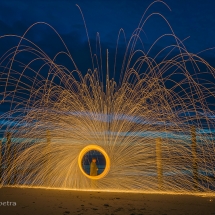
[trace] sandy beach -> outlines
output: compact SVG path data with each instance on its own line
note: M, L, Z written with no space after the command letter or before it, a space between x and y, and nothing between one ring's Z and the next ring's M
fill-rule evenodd
M171 214L176 215L215 215L215 197L205 197L189 195L146 194L128 193L98 192L71 191L65 190L17 188L0 188L0 215L50 215L55 214L64 215L68 214L75 215L86 215L84 214L93 215L139 215L167 215Z

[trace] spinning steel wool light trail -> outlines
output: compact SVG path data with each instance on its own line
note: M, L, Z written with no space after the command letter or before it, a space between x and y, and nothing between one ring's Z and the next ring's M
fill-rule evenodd
M140 22L127 44L121 71L116 70L114 74L120 74L120 80L109 79L108 62L106 78L102 80L100 55L93 55L90 48L92 58L93 68L84 75L80 72L65 44L58 33L46 23L36 23L30 27L23 36L8 35L2 36L1 41L7 37L18 38L19 42L16 46L9 49L0 59L1 104L10 104L11 110L1 116L1 129L5 129L7 137L3 139L1 159L1 185L59 188L88 190L92 189L122 191L154 191L189 192L195 191L204 192L213 192L215 185L215 161L214 126L215 69L197 54L189 53L181 40L174 33L167 21L171 34L161 35L149 49L140 48L140 44L144 45L142 37L145 24L149 19L156 15L163 16L157 13L151 14L147 17L147 9ZM40 47L27 38L28 32L38 24L47 25L56 32L65 47L66 51L58 52L52 60ZM106 160L106 167L103 173L95 177L89 177L82 168L82 159L85 153L90 150L97 150L103 154ZM171 38L171 44L156 52L155 47L164 38ZM68 69L65 65L57 63L57 59L63 55L74 66L73 70ZM164 3L156 0L149 8L154 4Z

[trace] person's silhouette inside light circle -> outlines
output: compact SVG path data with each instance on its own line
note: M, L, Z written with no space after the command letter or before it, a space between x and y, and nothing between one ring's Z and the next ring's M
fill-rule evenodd
M92 158L92 161L90 165L90 176L97 176L98 168L96 162L96 158Z
M104 156L100 151L94 150L90 150L83 156L82 161L82 167L85 173L89 175L90 176L98 176L103 173L104 170L106 166L106 160Z

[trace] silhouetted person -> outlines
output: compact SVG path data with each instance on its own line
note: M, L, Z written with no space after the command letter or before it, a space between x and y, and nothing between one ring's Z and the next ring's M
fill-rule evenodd
M92 158L92 161L90 165L90 176L97 176L98 166L97 168L96 162L96 158Z

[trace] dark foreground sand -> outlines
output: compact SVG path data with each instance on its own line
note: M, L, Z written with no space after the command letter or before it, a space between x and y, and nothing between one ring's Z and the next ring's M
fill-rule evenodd
M0 215L55 215L92 215L90 214L97 215L99 214L104 215L158 215L210 215L215 214L215 197L206 197L187 195L175 195L153 194L142 194L102 192L92 192L57 190L38 189L16 188L1 188L0 193ZM16 206L12 206L10 202L16 202ZM2 206L3 202L6 204L11 206Z

